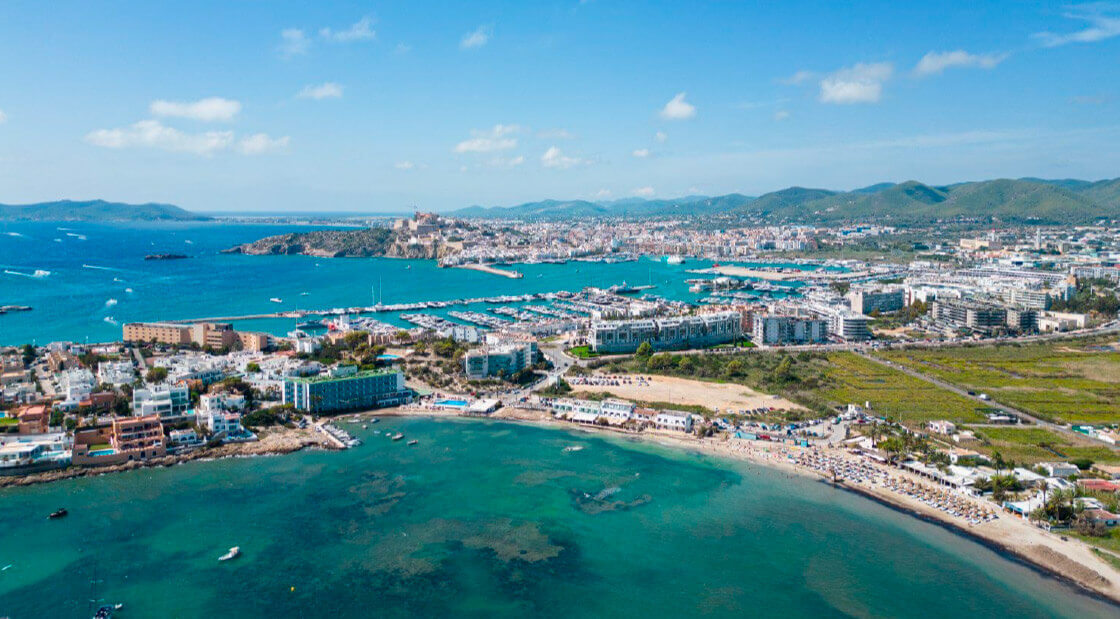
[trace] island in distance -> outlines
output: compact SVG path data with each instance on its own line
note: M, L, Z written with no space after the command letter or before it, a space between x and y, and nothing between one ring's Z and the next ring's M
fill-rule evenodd
M174 205L157 203L131 204L101 200L74 201L70 200L62 200L22 205L12 205L0 204L0 220L29 221L210 221L210 217L191 212Z

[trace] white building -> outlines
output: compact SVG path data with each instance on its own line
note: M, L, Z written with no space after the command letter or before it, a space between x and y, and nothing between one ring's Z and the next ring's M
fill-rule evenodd
M59 384L60 390L68 403L75 403L88 400L96 385L96 381L92 372L84 368L74 368L63 372L59 376Z
M693 426L691 414L685 412L675 411L660 411L654 416L653 423L659 429L675 430L686 432L691 431Z
M190 404L189 388L185 385L174 385L147 389L136 389L133 394L133 416L159 415L161 419L170 420L186 417Z
M741 335L742 315L734 310L700 315L633 320L595 321L591 327L590 339L593 350L602 353L633 353L644 342L649 342L655 350L667 350L705 347L734 341Z
M133 364L129 361L119 361L113 362L102 362L98 364L97 379L100 384L109 384L115 386L119 386L132 383L135 379L136 375Z
M828 336L828 326L825 320L798 316L764 315L754 315L753 321L752 338L756 344L770 345L793 344L808 344L825 342Z

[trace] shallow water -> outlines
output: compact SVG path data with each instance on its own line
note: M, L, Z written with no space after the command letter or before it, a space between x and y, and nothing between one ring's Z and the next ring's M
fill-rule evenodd
M612 438L502 422L389 418L365 430L347 425L367 443L347 452L306 452L279 457L220 460L0 491L0 568L0 617L77 617L88 610L90 598L126 603L127 617L516 616L924 616L1114 617L1117 610L966 539L847 492L768 469ZM236 544L245 554L235 561L219 563L216 558ZM421 442L413 448L382 434L399 431ZM53 522L44 516L63 505L71 516ZM563 447L578 444L587 448L567 453Z

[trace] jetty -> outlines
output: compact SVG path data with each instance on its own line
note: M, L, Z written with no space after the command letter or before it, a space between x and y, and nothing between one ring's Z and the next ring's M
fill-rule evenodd
M521 279L525 276L521 272L514 270L503 270L490 265L473 263L466 264L454 265L458 268L480 271L513 279Z

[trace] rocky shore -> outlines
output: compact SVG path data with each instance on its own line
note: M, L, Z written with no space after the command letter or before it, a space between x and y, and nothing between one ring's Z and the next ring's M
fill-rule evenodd
M223 250L221 253L255 255L305 255L324 258L347 257L391 257L421 259L433 259L441 257L444 253L443 245L413 244L402 242L392 230L385 228L319 230L308 232L290 233L268 237Z
M169 466L193 460L287 454L307 448L319 448L333 450L339 449L327 436L312 429L297 429L275 428L258 431L259 441L225 444L210 448L200 448L181 454L171 455L142 462L136 461L118 465L99 467L71 467L22 476L0 477L0 488L32 485L67 479L100 475L143 468Z

